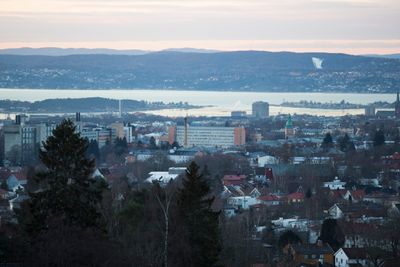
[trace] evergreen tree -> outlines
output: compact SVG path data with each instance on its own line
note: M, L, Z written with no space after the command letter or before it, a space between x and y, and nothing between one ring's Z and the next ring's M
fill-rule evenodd
M123 154L127 152L128 146L127 141L125 137L121 138L117 137L114 144L115 153L117 156L121 156Z
M327 132L325 136L321 145L324 148L331 148L333 145L333 139L330 132Z
M101 159L100 158L100 150L98 144L99 143L95 140L89 140L91 141L87 141L89 145L88 144L87 154L89 157L93 157L97 160Z
M375 130L375 134L373 140L373 144L376 148L376 146L381 146L385 144L385 136L383 130L380 129L376 131Z
M199 173L199 167L195 162L191 162L186 171L186 179L183 180L183 188L178 191L178 207L183 223L183 227L186 231L188 244L190 246L191 266L208 267L217 266L220 249L219 216L220 212L214 212L211 207L215 197L210 197L210 189L202 174Z
M344 242L344 237L342 232L340 228L337 223L337 220L333 219L327 219L323 221L323 222L319 239L323 241L321 242L327 243L335 250L336 250L342 246Z
M338 145L340 150L344 152L354 151L355 149L354 143L350 140L350 138L347 133L342 137L339 137L337 141Z
M91 178L94 168L94 159L87 159L86 154L88 143L76 132L76 128L71 120L67 119L62 122L53 132L53 136L51 136L43 143L44 147L39 153L39 157L46 169L35 176L40 189L30 193L31 200L29 207L32 221L31 224L33 231L37 230L46 229L51 222L55 220L60 221L67 225L71 225L83 228L88 228L92 227L97 228L100 224L99 204L102 199L102 190L105 185Z
M294 232L290 230L286 231L279 237L278 244L279 247L282 248L289 244L301 244L302 242L301 238Z
M152 136L151 136L149 141L150 147L150 148L154 148L153 149L157 147L155 138Z

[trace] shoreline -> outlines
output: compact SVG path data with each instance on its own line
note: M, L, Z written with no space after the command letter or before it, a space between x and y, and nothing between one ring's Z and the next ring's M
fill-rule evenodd
M180 89L176 88L4 88L0 87L0 91L5 90L13 90L36 91L40 90L49 91L53 90L66 91L113 91L117 90L124 91L165 91L188 92L207 92L216 93L220 92L243 93L258 93L281 94L283 93L288 94L345 94L356 94L379 95L389 95L396 94L396 92L372 92L368 91L364 92L344 92L322 91L274 91L244 90L228 90L206 89L202 90L196 89L190 89L184 88Z

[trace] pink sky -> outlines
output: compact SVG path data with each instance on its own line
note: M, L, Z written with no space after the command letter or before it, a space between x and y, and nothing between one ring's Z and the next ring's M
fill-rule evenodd
M208 0L117 0L113 1L99 0L0 0L0 48L31 47L72 47L159 50L167 48L188 47L227 50L311 51L342 52L355 54L384 53L400 53L400 0Z

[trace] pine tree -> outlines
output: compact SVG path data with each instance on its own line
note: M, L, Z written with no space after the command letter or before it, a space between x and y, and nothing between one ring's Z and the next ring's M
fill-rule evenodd
M338 224L336 219L327 219L323 221L319 238L322 242L327 243L335 250L336 250L342 246L344 242L343 237L344 239L343 234Z
M182 218L183 226L187 233L188 243L190 247L192 266L207 267L217 266L220 249L219 212L213 211L211 207L215 197L210 197L210 189L207 182L199 172L199 166L193 161L186 170L186 178L183 182L183 187L178 193L178 208Z
M330 132L327 132L325 136L321 145L324 148L331 148L333 145L333 139Z
M373 139L373 144L376 148L376 146L381 146L385 144L385 135L383 131L383 130L380 129L376 131Z
M67 119L62 122L53 132L53 136L51 136L43 144L44 148L39 151L39 158L45 166L45 170L36 175L36 179L39 185L40 189L30 193L31 201L29 206L32 217L31 225L34 231L46 229L52 220L62 221L65 224L85 228L97 228L100 224L99 204L102 199L102 191L104 188L104 184L91 178L95 164L94 159L88 159L86 155L88 144L86 140L82 138L76 132L76 128L71 120Z

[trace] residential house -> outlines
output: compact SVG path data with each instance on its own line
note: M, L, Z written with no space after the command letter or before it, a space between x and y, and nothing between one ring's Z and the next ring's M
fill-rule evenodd
M246 176L244 175L225 175L223 178L223 184L227 186L230 185L239 185L246 180Z
M227 200L227 205L230 206L237 208L235 209L240 209L247 210L251 207L250 206L260 203L260 201L256 198L249 196L240 196L238 197L229 197Z
M364 190L347 190L343 197L344 200L348 200L350 202L356 203L362 201L365 195L365 194Z
M237 211L236 207L229 205L225 205L223 209L225 217L232 217L236 215Z
M27 184L27 182L26 175L21 171L19 172L11 173L6 182L7 184L8 190L11 191L15 192L18 190L23 190L25 185Z
M362 248L341 248L334 254L335 260L335 267L342 267L361 266L367 266L368 263L366 250Z
M275 206L280 205L280 199L275 195L271 194L269 195L265 195L258 197L258 200L263 204L267 206Z
M317 244L293 244L289 245L288 252L292 255L293 261L297 264L310 264L315 266L319 266L325 264L334 264L333 258L334 252L332 248L327 244L322 244L321 242L317 242Z
M328 188L331 190L345 189L346 182L342 182L338 177L335 177L333 181L329 182L325 182L323 186L323 187Z
M388 213L389 217L400 217L400 204L392 203L392 206L388 209Z
M386 217L386 210L380 205L372 203L361 203L345 204L335 203L332 207L328 209L328 215L330 218L339 219L343 218L348 219L352 218L352 219L372 217Z
M287 202L291 204L300 203L304 202L305 196L303 192L295 192L290 194L289 194L286 196Z
M366 201L390 207L391 206L394 204L400 203L400 200L398 196L389 194L382 192L377 192L375 193L369 194L364 196L363 200Z
M171 167L166 171L154 171L149 173L149 178L148 178L144 181L148 183L156 182L160 182L162 184L160 185L165 185L170 182L170 181L175 179L180 175L184 174L187 168L183 167Z
M370 223L366 223L348 222L340 221L339 226L344 236L344 241L343 248L363 248L378 247L385 250L390 251L392 247L390 246L391 240L383 237L382 232L382 226L378 224Z

